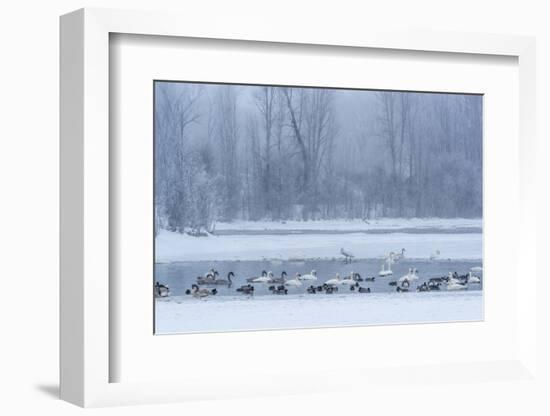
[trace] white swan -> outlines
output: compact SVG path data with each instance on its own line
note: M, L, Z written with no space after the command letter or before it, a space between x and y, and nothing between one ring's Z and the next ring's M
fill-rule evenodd
M453 277L453 273L451 272L450 272L448 274L448 279L447 283L457 284L461 284L461 281Z
M381 270L379 272L379 276L384 277L388 277L392 275L393 275L393 271L391 269L391 262L389 261L385 261L387 262L383 262L381 266ZM386 263L388 263L388 267L386 270Z
M359 284L358 283L354 278L354 274L353 271L350 275L345 277L345 278L340 280L340 284L345 285L355 286Z
M435 251L431 253L430 258L431 261L437 260L438 259L440 255L440 251L439 250L435 250Z
M393 258L396 262L397 261L401 260L405 258L405 248L402 248L400 252L394 253Z
M317 275L316 270L312 270L310 274L301 275L299 279L301 280L316 281L317 279Z
M409 268L408 273L397 280L401 283L405 281L407 281L408 282L413 280L413 269L411 268Z
M270 270L270 272L268 272L267 276L262 276L257 278L252 281L255 283L271 283L273 280L273 274Z
M468 277L468 283L472 283L477 284L481 283L481 282L480 278L472 274L472 271L470 271Z
M326 285L333 286L342 284L342 279L339 273L336 273L336 277L328 280L325 283Z
M465 290L467 289L467 285L458 283L456 283L456 279L452 279L455 281L453 282L450 281L447 285L447 290L451 291L454 290Z
M293 286L297 287L298 286L302 286L302 282L298 279L300 279L300 274L298 273L296 273L296 275L294 279L286 280L284 284L288 286Z

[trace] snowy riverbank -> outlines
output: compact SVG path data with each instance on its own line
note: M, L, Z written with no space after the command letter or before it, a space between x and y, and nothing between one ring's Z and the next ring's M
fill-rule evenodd
M402 233L368 234L363 233L337 234L314 234L252 235L232 235L196 237L165 231L161 231L156 240L156 263L165 262L203 260L218 260L305 259L332 259L341 257L340 247L350 251L358 258L378 258L392 251L396 252L405 247L407 258L426 259L436 250L440 251L442 259L482 259L482 233L452 234L420 234Z
M414 323L483 320L483 293L479 291L463 291L465 292L391 293L353 294L339 295L307 295L265 296L256 298L238 297L226 299L209 298L205 300L198 300L187 296L156 300L156 333L163 334L189 332L209 332L263 329L280 329Z
M236 221L229 223L216 223L216 231L285 231L304 230L343 231L347 232L352 231L375 231L386 230L390 232L396 232L400 230L413 229L429 229L444 230L448 231L464 229L482 229L482 219L478 218L468 219L470 218L381 218L373 220L362 220L358 219L350 220L343 219L337 220L307 221L286 221L282 222L266 221Z

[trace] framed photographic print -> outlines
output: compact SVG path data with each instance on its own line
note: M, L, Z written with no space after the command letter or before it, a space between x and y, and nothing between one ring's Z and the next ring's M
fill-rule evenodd
M384 398L390 393L410 394L411 386L457 382L521 382L534 380L536 336L535 268L530 255L535 249L534 189L529 180L534 170L534 41L530 38L473 34L438 34L367 31L360 35L313 26L307 35L298 27L282 29L266 22L260 29L243 21L242 32L236 35L228 21L205 26L200 19L169 14L86 9L61 17L61 397L82 407L280 394L355 392L364 385Z
M416 92L183 82L154 81L155 220L155 333L201 332L475 320L483 319L482 274L482 112L482 94Z

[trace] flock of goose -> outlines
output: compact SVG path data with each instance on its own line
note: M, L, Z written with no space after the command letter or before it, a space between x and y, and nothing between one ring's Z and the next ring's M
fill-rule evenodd
M318 281L317 270L312 270L308 273L296 273L294 278L289 279L286 272L282 271L280 276L275 276L272 271L263 271L257 276L251 277L246 279L247 284L236 288L236 292L246 295L253 295L257 284L269 285L268 289L272 294L283 295L288 294L288 289L292 287L300 287L309 284L305 291L310 294L321 293L331 294L339 291L339 288L347 287L349 291L354 291L358 293L371 293L370 287L361 287L360 282L375 282L375 276L362 278L360 274L352 271L349 275L342 277L339 272L332 278L319 285L311 284ZM443 284L449 291L465 290L470 285L481 285L481 278L473 274L482 272L482 267L477 266L470 269L468 273L460 275L456 272L450 272L445 276L432 278L416 287L417 292L435 291L440 290ZM230 288L233 284L234 273L230 271L225 278L220 277L218 270L211 269L203 276L198 276L195 283L185 291L185 295L191 295L195 298L204 298L217 294L217 288L200 287L222 285ZM395 287L397 292L407 292L413 289L412 284L420 279L416 268L410 268L407 274L396 280L389 281L387 285ZM405 248L398 252L390 252L383 260L378 276L382 278L389 278L393 277L392 264L405 258ZM170 289L165 285L157 282L154 289L156 297L170 297ZM345 258L344 263L353 262L354 255L342 248L341 253ZM432 261L437 259L441 253L437 250L429 257Z

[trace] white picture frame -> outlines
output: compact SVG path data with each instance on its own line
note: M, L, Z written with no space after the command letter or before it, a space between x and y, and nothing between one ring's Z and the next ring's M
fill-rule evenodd
M389 368L369 369L368 373L347 368L331 369L324 381L319 378L319 373L271 374L263 379L234 381L231 375L216 374L216 368L207 368L203 376L175 381L113 382L109 365L119 358L110 347L110 311L117 306L111 304L109 275L114 261L110 255L110 170L112 161L109 154L109 37L112 33L267 42L279 42L283 44L328 45L336 47L375 48L394 50L427 51L445 54L501 55L517 58L519 70L519 215L514 220L518 229L518 269L509 273L522 272L522 286L517 289L518 346L513 355L504 360L461 363L451 361L435 366L418 363L417 376L422 380L431 380L435 377L456 378L478 382L483 379L525 380L536 377L536 310L535 291L537 277L533 254L536 250L536 200L532 178L535 174L535 42L533 38L516 36L454 33L354 31L327 32L325 28L312 27L306 32L298 28L284 28L268 21L239 26L239 31L229 22L222 20L205 25L201 19L173 14L95 9L83 9L61 17L61 367L61 398L81 406L99 406L188 400L206 398L339 390L355 383L372 383L389 382L393 378L406 379L407 369ZM222 389L223 383L232 382L230 389ZM336 378L349 381L336 383L330 381ZM218 381L209 380L215 374ZM204 385L213 385L206 391Z

